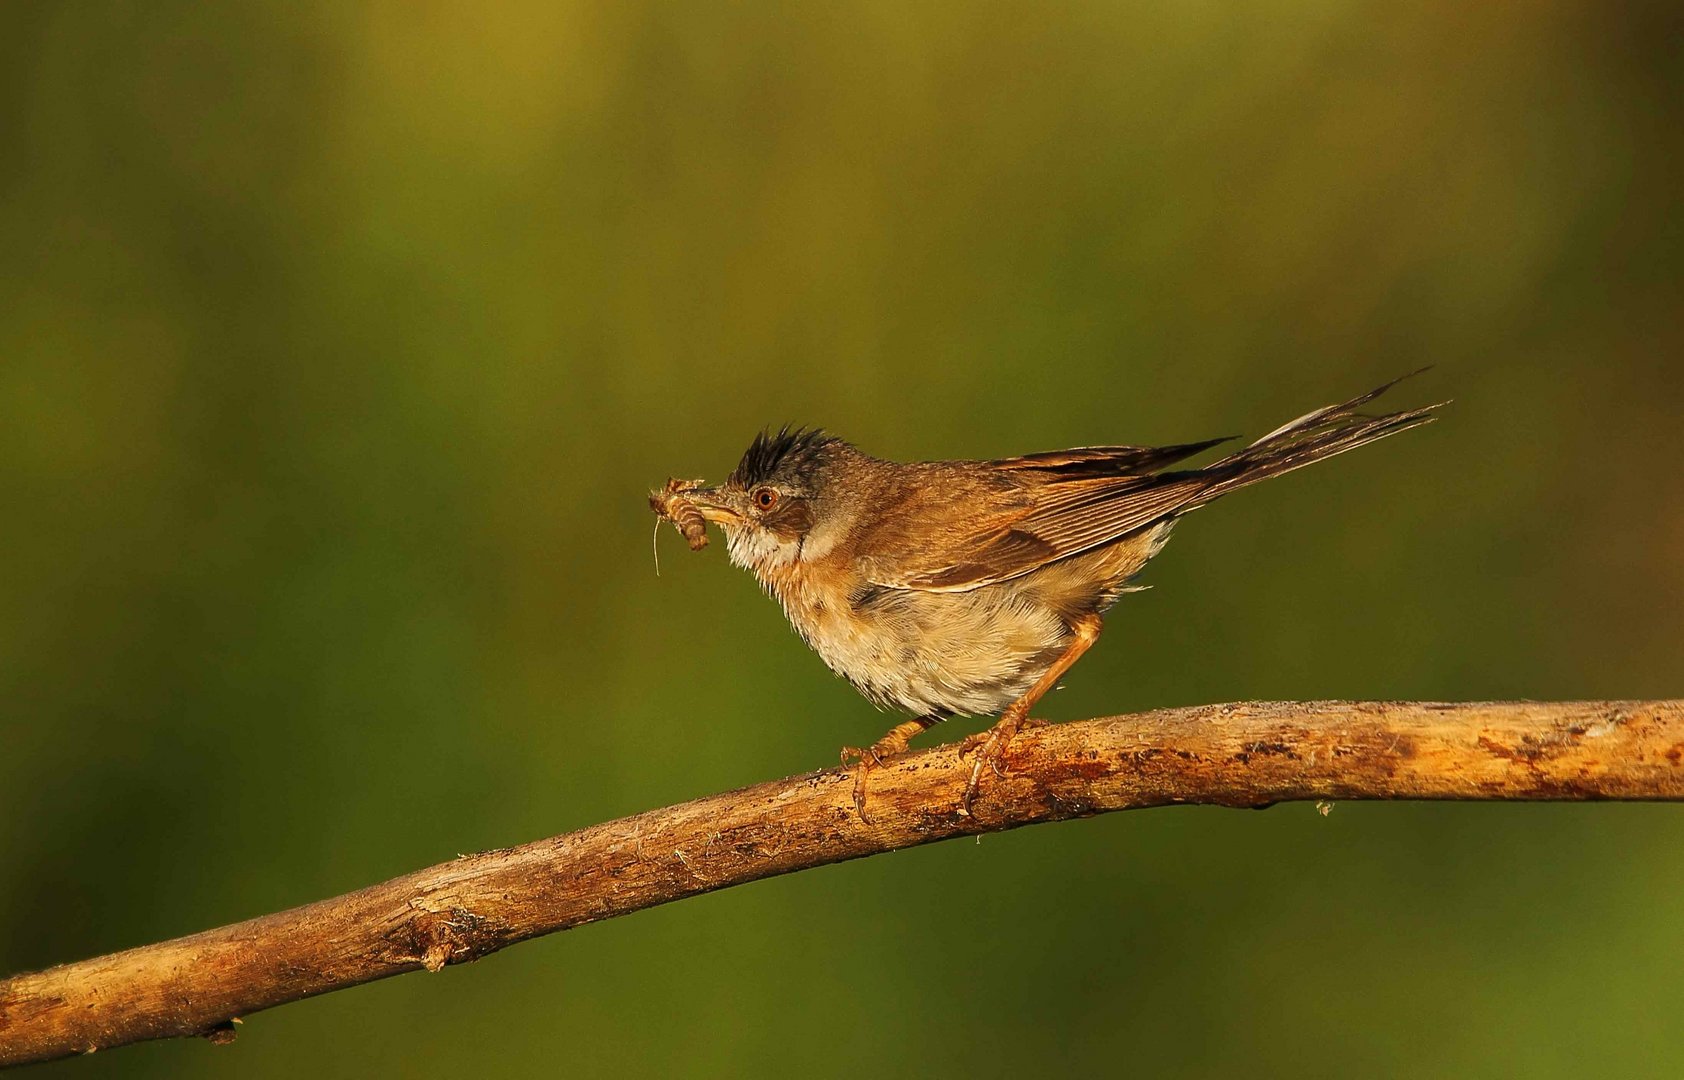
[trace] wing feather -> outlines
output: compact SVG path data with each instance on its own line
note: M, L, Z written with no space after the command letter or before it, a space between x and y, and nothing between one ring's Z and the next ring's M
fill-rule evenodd
M998 469L1051 473L1062 479L1074 479L1084 476L1144 475L1183 460L1236 437L1228 436L1199 442L1161 447L1129 446L1094 446L1031 454L988 462Z
M888 500L898 511L881 515L857 542L856 563L868 581L888 588L934 591L965 591L1027 574L1051 562L1097 548L1255 482L1293 470L1432 420L1436 405L1374 417L1357 411L1400 379L1367 394L1308 413L1205 468L1164 472L1157 471L1220 443L1222 439L1157 448L1128 446L1085 447L986 462L939 462L908 466L898 493Z
M970 485L968 472L955 472L945 498L940 503L917 496L900 501L901 512L887 516L857 544L855 557L869 582L886 587L930 591L964 591L1026 574L1050 562L1107 543L1176 511L1197 497L1207 483L1196 472L1161 475L1082 475L1069 479L994 473L992 486ZM912 486L923 489L936 475L922 477Z

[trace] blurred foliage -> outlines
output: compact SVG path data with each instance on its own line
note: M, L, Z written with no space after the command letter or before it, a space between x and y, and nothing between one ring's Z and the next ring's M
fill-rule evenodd
M820 422L887 457L987 456L1095 442L1164 442L1263 429L1430 361L1399 402L1455 397L1444 422L1234 498L1188 522L1046 713L1061 718L1238 698L1674 696L1684 627L1681 23L1676 4L1396 5L1316 0L1265 4L5 4L0 20L0 971L46 966L309 901L432 862L823 764L890 723L828 674L718 547L692 558L668 531L664 577L652 574L644 490L671 474L720 477L763 423ZM547 939L436 977L412 976L256 1016L232 1050L176 1041L51 1067L41 1075L194 1077L538 1074L908 1076L1134 1069L1145 1075L1677 1075L1684 1064L1684 818L1669 806L1351 806L1130 814L925 849L770 881Z

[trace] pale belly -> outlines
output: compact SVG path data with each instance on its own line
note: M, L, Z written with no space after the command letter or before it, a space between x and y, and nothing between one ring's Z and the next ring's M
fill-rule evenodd
M917 714L993 715L1021 696L1068 646L1070 635L1066 623L1052 610L993 586L969 592L941 593L888 591L873 598L863 610L786 603L793 624L829 667L877 705Z
M1127 581L1164 544L1170 521L1111 545L1052 563L1021 577L962 592L870 589L853 601L813 591L797 568L766 583L799 633L830 667L877 705L918 715L995 715L1023 695L1073 643L1072 620L1105 611L1127 587Z

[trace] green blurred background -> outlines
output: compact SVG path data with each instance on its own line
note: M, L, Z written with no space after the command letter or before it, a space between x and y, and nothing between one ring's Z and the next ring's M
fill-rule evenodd
M76 959L311 901L438 861L821 765L890 723L829 674L718 546L692 557L669 530L655 578L643 492L669 475L721 477L764 423L820 422L887 457L991 456L1094 442L1166 442L1262 430L1430 361L1397 403L1456 398L1442 423L1238 496L1188 522L1045 713L1058 719L1242 698L1555 698L1678 695L1684 616L1681 19L1672 5L1322 3L689 5L5 4L0 27L0 972ZM1678 1075L1684 1068L1684 815L1670 806L1341 805L1325 820L1308 807L1134 813L933 847L768 881L531 943L438 976L410 976L256 1015L233 1048L157 1043L45 1068L40 1075L249 1077L512 1074L931 1076L1127 1068L1142 1075Z

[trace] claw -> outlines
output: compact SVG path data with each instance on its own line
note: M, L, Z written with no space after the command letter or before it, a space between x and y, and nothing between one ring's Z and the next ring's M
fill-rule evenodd
M959 750L962 757L972 753L976 755L961 802L960 813L965 816L971 816L973 802L979 788L985 764L999 777L1005 777L1004 756L1005 750L1016 733L1023 728L1045 726L1048 721L1016 715L1009 709L994 726L985 731L974 734L966 739Z
M852 796L856 812L862 821L867 824L872 824L872 819L866 811L865 805L866 791L866 777L869 770L866 760L863 756L856 768L855 772Z
M840 764L846 766L856 760L862 760L869 754L869 750L850 746L843 746L840 752Z
M1001 730L997 727L979 735L975 752L975 757L961 802L961 811L964 816L971 816L974 799L978 791L985 766L991 768L998 777L1004 775L999 761L1004 744Z
M843 747L841 754L841 763L845 766L853 759L858 759L853 796L856 811L864 822L870 823L871 819L865 812L866 779L870 769L883 765L885 758L893 757L906 752L909 739L943 719L940 715L932 715L905 722L897 726L868 748Z
M980 756L974 764L961 800L960 812L962 816L972 816L972 802L978 789L984 761Z
M841 751L840 757L842 766L848 766L852 760L857 762L854 772L852 797L855 808L862 821L870 824L871 820L865 809L866 776L872 765L881 765L881 759L874 748L845 747Z

